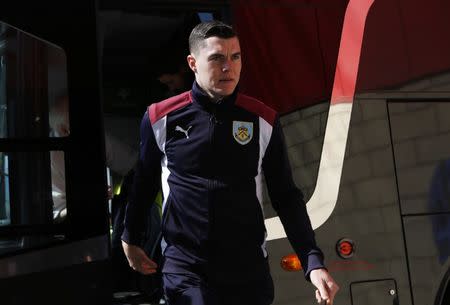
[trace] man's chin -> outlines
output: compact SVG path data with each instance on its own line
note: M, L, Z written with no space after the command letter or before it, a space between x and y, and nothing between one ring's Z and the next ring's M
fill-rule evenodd
M225 97L226 96L227 96L231 95L234 91L236 87L237 86L233 86L233 87L226 88L222 88L216 91L217 95L220 95Z

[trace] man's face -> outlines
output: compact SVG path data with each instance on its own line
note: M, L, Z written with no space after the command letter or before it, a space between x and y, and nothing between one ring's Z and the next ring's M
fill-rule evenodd
M238 38L234 37L226 39L215 37L210 37L203 41L196 53L188 55L188 61L190 68L194 71L196 80L199 85L213 100L217 100L225 96L232 94L239 81L241 69L241 52Z

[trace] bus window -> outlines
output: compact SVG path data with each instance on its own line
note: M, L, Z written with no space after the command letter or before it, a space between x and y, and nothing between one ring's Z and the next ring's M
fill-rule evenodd
M4 153L0 153L0 226L10 224L10 207L9 190L8 157Z
M57 225L66 219L66 181L65 176L66 162L65 151L68 143L66 138L70 136L69 104L67 91L66 60L64 51L58 47L6 24L0 22L0 195L0 255L38 246L61 239L64 234Z
M6 155L0 152L0 225L8 224L10 220L9 187L8 174L8 160ZM6 91L5 84L6 86L5 77L6 73L5 54L5 43L0 41L0 138L4 138L6 135ZM3 24L0 23L0 36L3 36L6 28Z
M60 124L63 119L67 117L65 124L69 125L68 116L68 109L62 107L60 100L67 96L66 62L64 51L58 47L29 35L10 26L3 24L3 30L0 37L0 54L1 58L0 73L0 113L1 117L0 138L37 138L60 137L64 136L52 129L51 123ZM49 114L53 108L60 116L53 118Z
M53 207L53 218L55 222L60 222L64 220L67 214L66 203L66 198L65 167L65 160L63 151L50 151L51 176L51 180L52 190L51 188Z
M51 170L50 155L58 152L53 151L49 152L2 152L2 169L0 185L0 223L1 227L5 232L16 229L19 233L22 229L36 227L35 232L26 237L14 234L14 241L19 237L19 242L11 248L10 244L6 247L2 247L0 242L0 254L9 252L15 250L36 246L42 246L43 243L61 239L62 232L57 232L57 225L54 229L52 226L63 220L66 214L65 195L65 184L64 180L60 186L62 190L55 187L49 182L54 181L50 176L54 174ZM46 231L41 235L40 230ZM1 237L0 241L5 241Z

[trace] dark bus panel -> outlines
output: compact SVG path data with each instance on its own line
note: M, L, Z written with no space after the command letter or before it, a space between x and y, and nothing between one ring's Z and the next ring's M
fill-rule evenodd
M32 303L55 304L110 304L111 299L109 253L109 230L106 200L102 111L100 100L100 77L96 28L97 7L92 1L58 4L42 1L33 4L25 1L16 1L3 6L0 15L0 106L0 163L1 167L0 192L0 287L2 304L21 304Z

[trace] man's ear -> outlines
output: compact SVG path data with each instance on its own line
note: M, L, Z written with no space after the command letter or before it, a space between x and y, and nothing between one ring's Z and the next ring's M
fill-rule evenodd
M196 61L195 57L191 54L187 56L187 61L190 69L195 73L197 72Z

